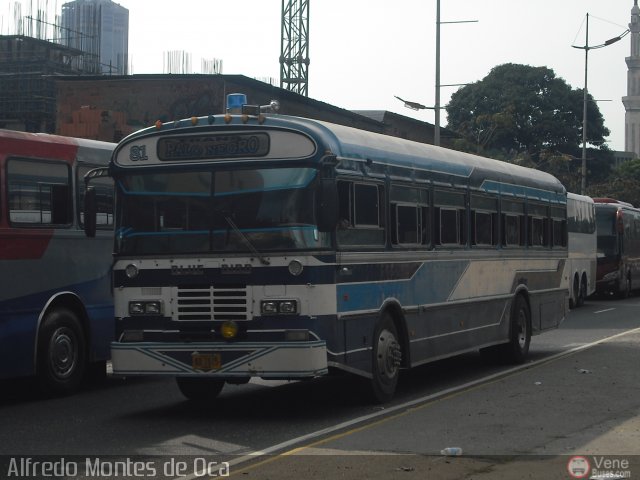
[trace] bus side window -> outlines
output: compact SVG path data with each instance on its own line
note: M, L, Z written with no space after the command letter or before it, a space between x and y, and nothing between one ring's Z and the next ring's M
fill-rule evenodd
M338 186L339 208L339 220L337 228L337 239L339 244L344 245L377 246L383 246L385 242L385 232L383 218L384 193L382 185L366 183L339 181Z
M465 194L457 192L436 190L434 196L434 203L435 229L434 239L437 244L444 246L465 245L467 242L467 218L465 204Z
M525 226L524 205L522 202L508 199L501 199L501 221L502 235L501 242L503 246L508 248L521 247L525 246Z
M9 202L9 219L12 223L38 225L69 225L72 220L71 210L72 206L70 191L69 172L69 167L66 163L25 159L10 159L7 168L7 178Z
M428 198L428 190L407 186L392 185L389 195L390 199L390 227L391 241L392 245L409 246L428 245L430 238Z
M498 232L497 223L497 200L493 198L475 195L471 195L471 241L472 245L483 246L490 246L497 245Z
M548 208L544 205L538 204L533 202L528 204L528 210L527 214L528 222L528 245L535 247L546 247L550 246L551 235L550 220L548 216Z
M551 207L551 232L552 237L551 241L552 247L567 247L567 222L564 218L564 210L561 208Z

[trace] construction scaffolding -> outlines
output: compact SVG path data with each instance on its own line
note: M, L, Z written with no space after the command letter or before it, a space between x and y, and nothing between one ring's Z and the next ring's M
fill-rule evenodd
M309 0L282 0L281 39L280 70L280 87L303 95L308 97L308 70L310 61L309 56Z
M65 38L87 36L60 26L60 16L53 15L49 0L38 0L27 5L27 15L23 15L21 4L17 2L10 6L10 22L2 21L2 32L11 32L6 35L0 35L0 128L37 132L55 133L56 97L54 77L61 75L99 74L99 64L97 52L69 47L65 42ZM48 21L52 15L55 22Z

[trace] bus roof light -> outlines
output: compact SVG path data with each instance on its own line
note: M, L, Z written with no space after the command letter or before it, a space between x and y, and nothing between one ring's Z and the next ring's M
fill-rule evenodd
M245 94L239 93L232 93L227 95L227 107L226 109L228 113L241 113L243 105L247 104L247 98Z

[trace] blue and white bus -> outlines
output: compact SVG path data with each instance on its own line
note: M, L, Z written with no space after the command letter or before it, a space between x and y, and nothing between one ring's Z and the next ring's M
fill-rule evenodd
M66 394L74 391L89 372L104 373L114 333L113 303L111 289L111 277L113 233L113 186L110 179L96 180L95 190L98 232L94 240L87 239L83 231L84 214L82 209L85 186L83 179L86 173L95 168L108 166L115 144L53 135L0 130L0 379L35 376L43 390L49 394Z
M559 326L568 308L566 210L566 190L557 179L546 173L455 151L314 120L256 113L240 115L214 115L166 123L131 134L117 146L109 169L116 185L114 292L117 339L111 346L114 374L175 376L181 392L191 399L213 399L226 383L246 383L252 376L268 379L299 379L325 375L336 369L369 378L375 399L386 402L394 394L400 370L480 348L518 363L526 360L531 336Z

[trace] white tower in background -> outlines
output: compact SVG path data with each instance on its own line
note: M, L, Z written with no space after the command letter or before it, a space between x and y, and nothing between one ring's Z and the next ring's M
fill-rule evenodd
M622 98L625 109L625 150L629 152L633 152L640 158L640 8L638 5L638 0L634 0L634 5L631 11L631 21L629 25L631 43L630 56L625 59L628 67L627 82L627 95Z

